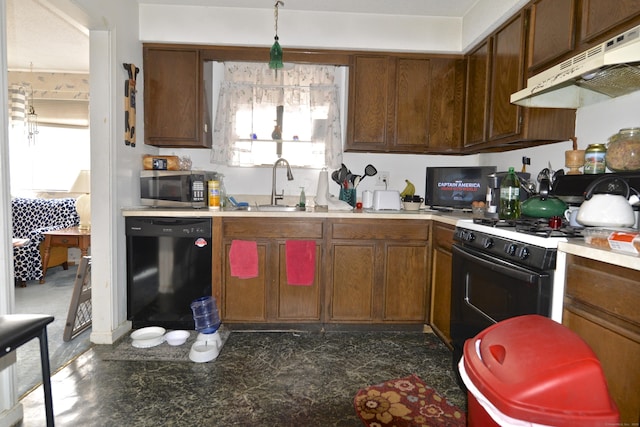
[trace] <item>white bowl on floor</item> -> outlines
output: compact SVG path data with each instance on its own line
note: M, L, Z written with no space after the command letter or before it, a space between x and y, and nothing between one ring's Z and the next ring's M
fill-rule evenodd
M184 330L175 330L169 332L165 334L165 339L168 344L172 346L178 346L184 344L189 337L191 332Z
M202 363L210 361L218 357L219 351L218 347L215 343L204 341L196 341L192 346L189 355L190 360L197 363Z

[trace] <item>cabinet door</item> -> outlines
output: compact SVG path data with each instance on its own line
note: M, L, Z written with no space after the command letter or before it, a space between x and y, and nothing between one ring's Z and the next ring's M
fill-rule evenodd
M628 23L632 20L640 15L640 0L582 0L582 10L581 43L588 43L595 42L600 36L607 37L607 31L613 31L616 33L609 36L616 36L622 25Z
M287 321L292 320L307 321L320 321L320 271L321 249L319 245L316 246L316 254L315 275L313 284L309 286L304 285L289 285L287 279L286 250L286 244L282 243L279 246L279 278L278 283L277 316L278 320Z
M536 0L531 7L529 32L528 69L534 69L539 68L543 65L550 66L551 62L572 51L575 45L576 0Z
M225 246L224 278L224 283L222 289L223 321L262 322L266 321L267 317L267 288L268 284L266 268L266 257L268 245L263 242L258 242L258 278L242 279L231 276L230 268L229 253L231 246L230 242Z
M144 52L144 103L145 143L150 145L172 147L211 147L210 121L205 111L203 64L198 50L145 47Z
M487 120L489 85L490 81L489 76L491 39L488 39L467 56L467 86L465 116L465 127L464 146L469 147L484 142L487 137L487 130L486 128Z
M426 321L426 298L429 266L428 261L428 247L424 244L411 244L400 242L388 242L384 247L385 256L384 271L384 303L383 320L396 322L407 321Z
M523 86L524 66L524 20L523 15L519 14L506 25L495 33L494 38L491 72L491 93L489 105L489 140L493 141L502 138L510 137L520 132L521 114L522 107L510 103L510 95L518 90Z
M610 394L619 409L621 425L635 425L640 419L640 394L636 392L640 387L640 313L637 309L640 305L640 271L625 268L568 254L567 259L565 296L562 323L575 332L590 345L600 362L606 378Z
M450 325L451 299L452 259L452 249L454 228L450 226L436 223L433 224L433 232L432 269L430 323L435 333L448 345L451 346Z
M439 58L430 60L431 67L430 80L430 100L428 127L429 134L427 142L428 146L427 151L432 153L445 152L459 153L462 146L464 98L464 84L465 62L461 59L449 59Z
M385 151L387 141L393 138L392 129L389 118L393 116L392 92L393 88L389 86L394 74L393 65L388 56L355 56L350 72L349 85L348 129L347 148L357 150Z
M331 250L333 255L331 269L331 285L330 320L335 321L371 321L373 317L375 255L375 243L358 242L357 244L333 244Z
M389 142L390 147L393 147L392 151L411 152L424 152L429 142L430 92L431 77L430 68L430 60L424 59L416 59L398 58L396 63L395 96L396 113L395 118L395 140Z

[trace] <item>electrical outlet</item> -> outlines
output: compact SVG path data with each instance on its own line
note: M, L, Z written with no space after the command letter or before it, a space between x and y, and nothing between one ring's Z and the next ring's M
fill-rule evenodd
M382 172L378 172L376 176L377 176L377 186L383 186L388 187L390 183L390 176L389 172L384 171Z

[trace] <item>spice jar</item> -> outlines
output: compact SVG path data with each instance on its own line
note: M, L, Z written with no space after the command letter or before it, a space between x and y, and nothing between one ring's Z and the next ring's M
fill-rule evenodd
M636 171L640 171L640 127L624 128L610 138L607 147L607 156L606 165L610 170L615 172Z
M605 157L607 152L607 150L604 144L590 144L585 151L585 160L583 172L585 174L600 174L605 173L606 169Z

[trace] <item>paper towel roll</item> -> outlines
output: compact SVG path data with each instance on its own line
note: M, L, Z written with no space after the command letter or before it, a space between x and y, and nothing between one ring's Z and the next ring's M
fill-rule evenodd
M316 205L321 206L327 206L328 204L327 195L328 197L328 172L325 168L319 172L318 183L316 192L315 201Z

